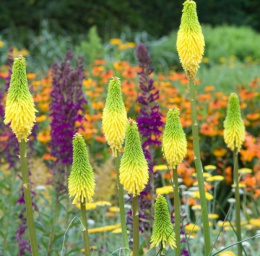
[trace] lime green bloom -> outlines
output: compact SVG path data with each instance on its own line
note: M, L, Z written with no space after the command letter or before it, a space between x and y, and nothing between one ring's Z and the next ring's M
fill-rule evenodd
M235 147L239 152L245 139L245 126L243 121L241 115L238 96L234 93L232 93L229 99L227 113L226 118L224 122L224 138L225 142L230 149L234 151Z
M166 241L171 248L176 247L175 240L175 235L171 221L166 199L163 196L159 195L156 200L155 207L155 213L153 230L151 238L151 247L158 246L162 243L163 248L165 248Z
M78 133L74 135L73 142L73 160L71 172L68 181L69 196L74 197L73 204L79 203L77 201L84 202L91 202L94 194L95 185L93 169L89 162L87 148L84 140L81 134Z
M186 137L181 124L180 121L179 113L179 109L177 108L173 108L168 111L165 129L163 134L162 147L163 152L165 158L168 163L170 169L176 168L183 160L187 152L187 144Z
M196 9L196 3L191 0L186 0L183 5L184 5L181 21L180 27L177 36L177 49L181 63L189 79L194 79L195 77L204 53L204 47L205 45L204 38L200 24L198 20Z
M120 175L119 173L120 182L124 187L125 190L134 197L140 194L140 193L145 187L147 183L149 178L148 169L148 165L143 153L142 147L136 122L130 119L129 120L126 129L126 136L124 152L123 156L121 160L120 169Z
M127 115L126 111L122 97L121 88L121 84L119 78L114 77L110 80L109 85L107 97L105 107L103 112L102 123L103 131L105 135L106 139L112 150L113 156L116 157L118 152L121 148L123 141L125 137L126 124L127 120Z
M14 59L12 70L12 74L10 84L8 91L5 110L5 118L4 123L9 124L13 132L16 136L19 142L24 139L25 141L31 133L32 128L36 120L35 112L37 112L34 103L33 98L29 91L27 79L26 74L26 63L25 59L21 56Z

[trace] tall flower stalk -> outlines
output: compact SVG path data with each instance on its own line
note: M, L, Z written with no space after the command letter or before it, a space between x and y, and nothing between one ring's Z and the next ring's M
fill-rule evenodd
M153 171L153 167L155 163L154 154L155 147L161 145L160 135L162 134L161 128L163 125L162 116L159 110L159 104L156 102L159 98L159 92L156 88L153 80L151 77L153 70L152 66L152 62L147 49L144 44L138 44L136 48L136 56L140 69L138 73L139 79L140 94L138 96L137 101L140 105L140 111L137 117L137 122L142 142L142 146L145 157L147 160L149 168L150 181L149 183L139 197L139 203L140 207L139 211L140 223L140 231L144 232L145 228L147 228L149 224L146 220L152 220L152 203L154 199L152 195L151 200L147 197L147 193L148 194L154 195L154 178L155 174ZM149 209L151 214L149 215L148 211Z
M181 252L180 248L181 246L180 234L181 234L180 228L181 226L181 212L179 191L178 182L177 166L182 162L187 152L187 144L186 137L180 122L179 113L179 108L173 108L168 111L165 129L163 136L162 147L164 155L169 167L173 172L173 177L174 183L173 187L174 193L174 202L175 224L176 246L176 255L179 256Z
M133 223L133 256L139 256L139 227L138 204L138 196L144 189L149 180L148 164L143 153L137 125L136 122L129 118L126 129L126 136L124 152L123 156L121 160L120 169L120 182L124 187L127 192L133 196L132 201L133 207L132 211Z
M241 205L240 203L239 184L238 161L238 154L245 139L245 128L244 123L241 116L238 96L234 93L232 93L229 99L227 113L226 118L224 122L224 139L228 147L233 151L233 156L234 166L233 170L234 176L235 200L236 218L236 228L237 238L238 242L241 242L242 238L241 237L241 232L240 209ZM238 252L238 256L242 256L242 247L241 243L238 243L237 246Z
M122 97L121 88L121 84L119 78L115 77L110 80L108 88L108 92L102 118L102 127L107 141L112 150L112 153L115 158L115 164L117 176L117 185L119 197L120 216L122 232L123 239L123 243L126 253L129 248L127 232L125 211L124 204L124 193L122 185L120 184L119 177L120 152L125 136L126 129L127 115L124 103Z
M33 213L29 178L27 162L27 158L26 143L27 139L30 134L36 120L35 112L37 112L35 108L33 99L28 87L28 84L26 74L26 63L25 59L21 56L14 59L10 84L8 91L5 110L5 118L4 123L9 124L19 143L20 160L22 176L22 183L24 194L26 209L27 224L29 229L29 234L31 246L32 256L38 256L38 246L33 217Z
M205 47L204 38L202 32L201 27L198 20L196 9L196 3L191 0L186 0L183 5L184 5L180 26L177 37L177 49L181 63L184 69L189 80L189 86L191 102L192 122L193 149L194 151L194 159L198 182L201 205L202 217L204 236L204 241L205 255L209 255L211 246L209 225L207 203L205 195L204 181L203 176L203 168L201 160L199 142L199 129L197 117L196 100L196 90L194 82L204 51L204 45Z
M76 126L75 128L76 121L81 121L84 117L84 104L87 104L82 88L82 84L84 77L84 71L83 60L80 56L77 60L75 68L73 68L72 63L74 56L72 52L68 51L64 60L60 65L56 62L53 63L52 68L52 89L51 93L50 116L52 117L51 126L51 140L50 144L51 148L51 155L57 158L54 175L56 190L59 194L64 193L66 189L66 184L64 184L65 176L69 175L65 173L65 169L69 170L69 167L72 163L72 145L71 143L73 136L76 132Z
M152 172L154 163L153 146L161 146L160 136L162 132L161 129L163 125L162 116L159 110L159 106L156 102L159 98L159 91L155 88L153 79L149 78L153 71L151 64L152 64L147 48L144 44L138 44L136 50L136 55L138 62L139 66L141 69L139 73L139 85L141 92L137 100L141 104L140 112L137 118L138 129L139 129L142 140L142 146L144 153L149 165L149 171Z
M81 134L77 133L73 139L73 160L72 169L68 181L69 196L74 197L73 204L80 202L83 228L83 234L85 254L86 256L90 256L90 246L88 234L88 230L86 214L86 210L85 203L87 202L91 202L94 194L95 185L93 169L89 162L87 148L84 140Z

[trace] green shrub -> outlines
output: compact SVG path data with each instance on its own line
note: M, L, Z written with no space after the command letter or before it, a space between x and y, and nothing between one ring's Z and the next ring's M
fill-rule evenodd
M210 64L221 63L224 57L224 61L232 56L234 56L239 60L243 61L250 57L250 59L255 60L260 60L260 34L255 31L249 27L220 26L214 28L210 26L203 25L203 32L205 39L205 52L204 56L208 58ZM177 31L172 31L166 38L166 36L150 44L150 48L152 57L154 63L159 63L166 66L171 64L171 66L175 65L180 66L177 53L176 46Z
M203 26L203 32L205 37L206 49L205 56L209 58L211 61L218 62L220 57L224 57L228 58L233 55L240 60L243 60L250 56L254 59L260 59L260 34L248 27L221 26L213 28L210 26Z
M103 59L104 57L105 52L101 39L98 34L96 26L92 26L94 27L91 27L85 39L82 40L79 46L76 46L76 53L79 55L83 56L84 58L85 63L90 64L92 64L93 63L95 59Z

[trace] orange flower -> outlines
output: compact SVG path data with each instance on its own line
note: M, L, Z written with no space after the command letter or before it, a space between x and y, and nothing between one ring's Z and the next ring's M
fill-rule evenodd
M186 78L185 78L180 81L182 85L188 85L189 84L189 80Z
M36 78L36 74L34 73L28 73L27 76L28 79L35 79Z
M99 76L99 75L104 69L104 67L102 66L95 66L92 71L93 75L95 76Z
M258 198L260 195L260 189L255 189L254 198Z
M232 170L231 166L229 166L225 168L225 179L227 184L231 184L232 182Z
M203 94L199 95L198 99L199 97L199 101L205 101L209 102L209 101L211 98L211 94L207 93L208 94Z
M42 116L38 116L36 119L36 122L43 122L47 119L46 115L40 115Z
M215 87L212 85L208 86L207 85L204 89L205 92L210 92L215 90Z
M123 72L123 76L126 78L134 78L136 76L136 72L131 68L129 67L128 69Z
M48 153L47 153L43 155L43 159L46 160L55 161L58 159L56 157L52 156Z
M250 175L247 175L245 178L245 182L246 186L253 187L256 185L256 178Z
M7 141L9 138L9 136L2 135L1 137L0 135L0 141Z
M104 80L105 79L107 80L105 81L102 82L106 83L108 79L109 79L114 76L114 72L111 70L109 70L104 72L101 74L101 76Z
M172 73L174 74L170 74L168 78L171 80L180 80L187 77L186 76L186 75L182 73Z
M40 103L42 104L38 104L38 108L43 112L48 112L49 108L49 104L47 103Z
M5 79L6 78L9 76L8 72L4 72L0 71L0 76Z
M98 114L93 115L91 118L92 121L101 120L102 116L102 113L98 113Z
M106 143L106 140L104 136L95 136L95 140L104 144Z
M223 148L217 148L219 149L215 149L213 152L213 155L217 157L222 157L226 154L227 150Z
M241 156L241 160L244 162L251 162L255 156L255 152L248 149L245 150L243 149L240 150Z
M164 180L169 181L171 177L168 172L164 172L166 173L163 173L163 176Z
M251 113L247 114L247 116L248 120L253 121L255 121L259 119L260 118L260 114L258 113Z
M92 79L84 79L83 81L83 85L87 88L89 88L91 85L93 81Z
M45 130L41 131L38 135L37 138L39 142L46 143L50 141L51 139L50 132Z
M99 59L94 61L94 65L103 65L107 62L106 61L105 59Z
M92 108L98 110L105 108L104 107L104 102L92 102Z
M207 136L213 137L217 135L218 135L218 131L214 125L206 123L204 123L203 125L202 123L201 130L200 128L202 134L206 135Z
M189 206L193 206L197 203L196 202L194 198L189 198Z

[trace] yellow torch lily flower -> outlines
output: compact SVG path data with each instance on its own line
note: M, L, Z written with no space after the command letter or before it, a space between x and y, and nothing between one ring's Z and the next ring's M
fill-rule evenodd
M232 93L229 99L227 113L226 118L224 122L224 138L225 142L230 149L234 151L236 147L239 152L245 139L245 126L243 121L241 115L238 96L234 93Z
M133 195L133 197L138 196L145 187L149 179L148 166L147 162L144 156L139 135L137 124L136 122L130 119L127 124L125 145L123 157L122 156L120 167L120 172L119 179L120 177L120 182L124 187L124 188L128 193Z
M165 129L163 136L162 144L162 148L164 155L165 158L168 163L170 169L173 169L177 167L183 160L187 152L187 143L184 131L180 122L179 113L179 109L177 108L173 108L168 111Z
M196 3L191 0L186 0L183 5L184 5L183 10L183 14L182 14L180 27L177 36L177 49L181 63L189 79L194 79L195 77L204 53L204 47L205 45L204 38L200 24L198 20L196 9Z
M24 138L25 141L30 134L36 120L35 112L37 112L34 103L33 98L29 91L27 79L26 74L26 63L25 59L21 56L14 59L12 70L12 74L10 84L8 91L5 110L5 118L4 123L9 124L13 132L16 136L20 143Z
M72 197L74 196L73 204L77 204L79 201L83 203L85 198L85 202L91 202L94 194L95 185L94 176L93 170L88 158L88 154L85 142L81 134L78 133L74 135L73 142L73 160L71 172L68 180L68 184L69 196Z
M155 206L155 210L154 223L153 230L151 238L151 247L158 246L159 246L161 243L163 248L165 248L166 241L168 244L171 248L176 247L175 239L175 235L171 221L167 203L166 199L163 196L159 195L156 200Z
M115 77L110 80L109 85L107 97L105 107L103 111L102 122L102 126L105 137L112 150L113 156L116 157L118 152L121 148L125 136L127 117L126 111L122 97L121 88L121 84L119 78Z

